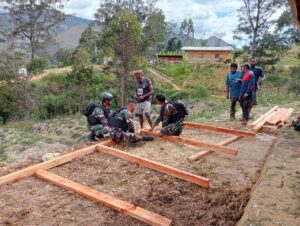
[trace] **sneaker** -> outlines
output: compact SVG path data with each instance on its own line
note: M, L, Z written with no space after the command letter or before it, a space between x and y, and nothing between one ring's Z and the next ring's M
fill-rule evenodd
M142 141L153 141L154 139L154 137L150 136L142 136Z
M87 137L87 139L89 142L93 142L97 141L95 136L94 133L91 132Z

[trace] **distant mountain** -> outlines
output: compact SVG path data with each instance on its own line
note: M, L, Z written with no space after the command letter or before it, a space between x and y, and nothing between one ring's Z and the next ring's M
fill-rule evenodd
M88 26L92 21L71 15L67 15L64 23L60 25L57 29L57 33L56 40L57 38L57 43L55 46L51 46L48 50L52 52L59 48L61 48L74 49L78 44L80 37L82 33ZM9 15L7 14L0 14L0 24L5 26L9 25Z
M209 38L205 40L205 43L207 47L219 47L232 46L234 46L230 44L220 38L219 38L215 36L210 36Z

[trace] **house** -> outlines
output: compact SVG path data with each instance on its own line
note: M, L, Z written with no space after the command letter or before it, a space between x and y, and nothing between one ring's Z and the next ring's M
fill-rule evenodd
M160 62L175 63L180 63L182 60L182 55L169 55L159 54L158 57L158 61Z
M290 3L291 10L295 23L299 30L300 30L300 0L289 0L289 5Z
M230 54L233 49L233 47L229 46L226 46L222 47L183 47L182 50L183 53L187 54L188 62L191 63L206 62L204 61L213 62L221 62L225 61L230 58L229 57Z

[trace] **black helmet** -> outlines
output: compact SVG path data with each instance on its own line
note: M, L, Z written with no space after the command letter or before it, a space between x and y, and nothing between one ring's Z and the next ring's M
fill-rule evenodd
M101 102L104 102L106 100L112 100L113 99L113 95L111 93L107 92L103 92L100 96L99 98Z

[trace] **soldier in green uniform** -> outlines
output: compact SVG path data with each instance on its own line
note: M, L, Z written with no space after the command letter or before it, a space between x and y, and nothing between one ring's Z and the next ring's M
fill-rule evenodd
M89 141L96 141L96 138L103 138L105 133L106 134L110 132L110 128L108 125L108 118L110 113L110 109L109 107L112 101L113 97L112 93L105 92L100 95L100 103L99 105L95 104L90 108L95 108L90 110L92 112L88 117L87 115L88 127L91 132L87 137Z
M153 127L151 129L152 132L156 126L161 122L162 122L162 128L160 132L161 136L166 135L172 135L179 136L182 132L184 124L183 121L185 120L185 116L187 113L185 107L182 107L185 105L180 104L177 102L166 102L166 98L165 95L161 94L157 94L156 97L156 101L161 107L160 114L155 122ZM177 105L181 105L178 108Z
M112 139L118 142L127 141L135 143L135 142L144 141L150 141L154 140L154 138L149 136L140 136L135 133L135 131L133 121L133 111L134 113L136 107L136 103L133 101L129 101L127 107L128 108L121 108L112 113L109 118L108 123L111 129L110 131L110 135Z

